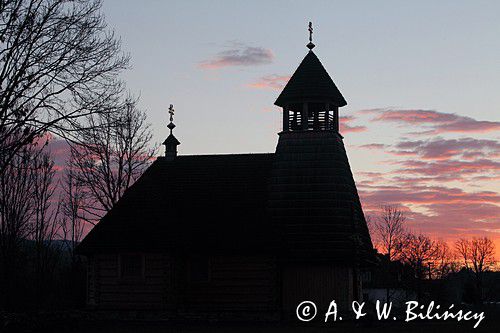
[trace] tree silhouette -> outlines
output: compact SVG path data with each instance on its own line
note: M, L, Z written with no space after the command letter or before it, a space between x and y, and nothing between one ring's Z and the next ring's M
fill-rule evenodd
M3 157L0 164L0 174L6 166L21 149L49 131L69 140L76 140L75 134L78 130L92 126L85 122L86 117L90 114L109 112L101 106L123 90L122 84L117 77L121 70L128 66L128 57L122 54L119 41L107 27L100 10L101 0L80 1L76 0L5 0L0 2L0 153Z

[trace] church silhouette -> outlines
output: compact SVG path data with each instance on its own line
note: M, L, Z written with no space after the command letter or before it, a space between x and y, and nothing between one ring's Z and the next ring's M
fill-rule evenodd
M94 227L77 248L78 252L88 258L87 306L99 310L146 310L160 313L170 318L197 318L282 320L295 319L297 305L307 299L326 309L332 299L345 309L354 300L362 300L361 271L374 262L374 251L339 128L339 108L348 104L312 49L314 45L310 36L308 52L275 102L283 111L283 123L275 153L177 156L177 147L180 143L173 133L173 106L170 110L170 134L165 141L165 156L158 157L108 214Z

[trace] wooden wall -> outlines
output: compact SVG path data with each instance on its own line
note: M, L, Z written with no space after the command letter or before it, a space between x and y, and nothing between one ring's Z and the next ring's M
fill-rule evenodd
M285 267L283 271L283 315L285 319L296 320L296 309L299 304L304 301L311 301L316 304L318 312L318 316L323 316L322 320L332 299L336 301L339 311L342 309L350 309L351 303L354 299L354 283L353 268L345 266L334 266L328 265L319 266L301 265L297 264Z
M103 254L95 256L89 260L88 289L88 305L101 309L124 310L139 310L143 309L170 310L180 313L204 313L251 312L256 311L265 312L276 311L279 303L279 294L278 271L275 260L271 257L259 256L210 256L210 281L194 283L188 278L189 258L172 257L161 254L144 254L144 278L133 281L120 279L119 256L116 254Z
M184 302L186 311L233 312L237 311L244 312L250 312L254 311L265 312L277 311L279 296L278 271L276 262L272 257L256 256L215 256L210 258L210 280L206 283L192 283L188 281L185 289Z
M94 264L89 266L89 270L93 270L93 282L88 283L89 288L88 292L89 300L94 299L94 304L89 302L90 307L93 305L100 309L163 309L165 302L165 297L170 286L170 282L165 273L168 268L168 259L165 255L159 254L147 254L144 256L145 266L144 277L137 279L129 279L127 280L120 278L119 267L119 256L116 254L103 254L95 256L90 262ZM90 289L93 284L94 290Z

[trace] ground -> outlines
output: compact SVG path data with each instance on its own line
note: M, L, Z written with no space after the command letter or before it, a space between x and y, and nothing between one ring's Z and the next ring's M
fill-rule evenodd
M157 322L106 321L108 322L78 322L52 323L43 327L31 328L11 326L3 332L54 332L77 333L130 333L134 332L155 333L203 333L207 332L234 333L252 333L256 332L267 333L275 332L298 333L348 332L365 333L388 333L392 332L419 333L429 333L434 332L445 333L450 332L454 333L465 332L500 332L500 323L484 322L476 329L468 322L429 322L407 323L402 322L392 323L379 322L375 323L363 323L347 322L340 324L332 324L327 326L307 325L248 324L219 324L209 323L188 324Z
M480 332L500 332L500 309L496 307L480 308L485 311L486 317L475 330L473 321L433 321L423 320L407 323L403 321L385 321L367 320L321 323L321 321L305 323L287 323L289 324L248 322L242 323L198 322L193 323L165 321L140 320L96 319L95 313L83 311L73 311L42 313L35 315L31 314L10 314L0 313L0 332L40 332L91 333L179 333L183 332L192 333L218 332L223 333L269 333L273 332L300 333L346 332L367 333L388 333L392 332L419 333L428 333L437 332L441 333Z
M122 323L110 323L77 327L69 330L64 329L65 332L86 333L86 332L101 333L101 332L112 333L147 332L156 333L176 333L180 332L195 333L210 332L233 333L250 333L259 332L263 333L280 332L294 333L298 332L309 333L335 332L378 333L400 332L415 333L419 332L426 333L437 332L442 333L451 332L455 333L462 332L492 332L499 331L500 325L486 325L473 329L469 323L449 323L451 322L404 324L406 323L388 324L381 323L374 325L358 325L354 323L347 323L340 325L333 325L320 327L303 325L299 326L293 325L288 325L281 327L274 325L243 325L245 326L231 324L223 325L167 325L164 323Z

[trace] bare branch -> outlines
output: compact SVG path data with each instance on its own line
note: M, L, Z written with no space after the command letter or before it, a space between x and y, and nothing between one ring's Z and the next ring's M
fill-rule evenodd
M91 222L95 222L114 206L126 190L142 173L149 164L156 150L149 148L152 136L149 126L146 122L146 114L136 108L136 101L127 98L124 103L117 106L117 112L113 113L99 114L89 116L88 123L94 125L89 129L80 131L80 141L86 144L73 145L71 151L71 167L75 172L74 176L77 181L84 189L86 197L86 205L81 209L92 214L86 216Z
M111 100L124 88L117 75L127 67L129 58L120 51L120 42L108 28L101 13L101 0L11 0L2 2L0 12L0 155L6 156L0 166L0 172L4 171L6 165L21 149L49 131L69 140L77 141L76 131L91 126L84 121L89 114L110 112L102 106L105 101Z
M406 218L403 211L400 208L392 206L383 206L380 216L373 223L373 230L380 250L387 254L390 260L397 260L399 257L402 243L405 238L406 232L405 224Z

